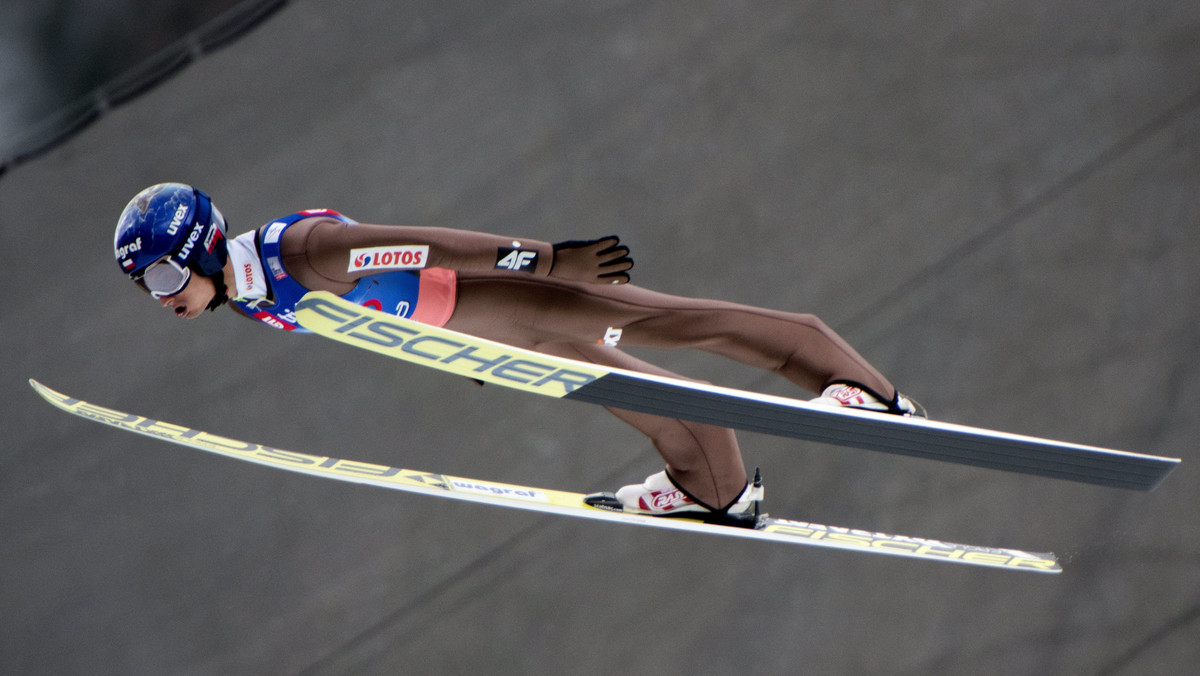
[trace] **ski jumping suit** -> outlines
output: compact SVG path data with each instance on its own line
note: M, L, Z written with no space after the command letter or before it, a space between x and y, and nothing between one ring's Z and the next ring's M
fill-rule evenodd
M631 285L561 279L554 271L555 251L550 243L452 229L357 224L333 212L321 210L291 215L237 239L252 238L258 253L256 271L266 279L269 289L266 302L247 301L231 290L232 304L244 314L279 328L296 329L290 310L305 290L326 290L363 304L446 328L553 355L662 376L682 377L621 352L612 343L618 329L620 345L665 348L694 348L777 373L812 393L842 379L859 383L890 399L895 393L894 386L816 316L763 309L728 302L672 296ZM695 498L714 508L723 508L736 499L746 485L746 470L732 429L610 408L612 413L648 436L667 464L670 475ZM372 298L370 289L384 289L385 299Z

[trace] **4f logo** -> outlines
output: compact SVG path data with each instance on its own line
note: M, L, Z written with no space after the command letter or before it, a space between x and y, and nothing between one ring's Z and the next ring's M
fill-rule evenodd
M524 250L517 248L505 248L503 247L498 249L496 268L514 271L520 271L531 272L536 268L538 259L538 251Z

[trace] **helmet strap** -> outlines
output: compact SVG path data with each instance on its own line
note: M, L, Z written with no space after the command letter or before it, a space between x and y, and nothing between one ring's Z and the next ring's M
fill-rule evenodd
M228 288L224 280L224 274L221 272L216 273L218 274L207 277L213 281L215 289L215 293L206 310L213 311L225 304L229 301ZM196 270L192 269L195 275Z

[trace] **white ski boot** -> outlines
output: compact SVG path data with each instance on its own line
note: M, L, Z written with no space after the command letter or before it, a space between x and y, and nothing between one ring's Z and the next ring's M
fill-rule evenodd
M856 409L874 411L910 417L927 418L927 413L921 405L898 391L892 401L888 402L868 388L849 382L837 382L826 387L819 397L809 401L809 403L832 406L843 406Z
M754 482L748 485L733 503L721 509L715 509L697 500L676 484L665 470L649 476L642 484L624 486L615 493L598 493L585 496L585 502L591 506L629 513L665 517L678 517L693 518L708 522L748 527L753 527L757 522L760 504L764 493L760 472L756 470Z

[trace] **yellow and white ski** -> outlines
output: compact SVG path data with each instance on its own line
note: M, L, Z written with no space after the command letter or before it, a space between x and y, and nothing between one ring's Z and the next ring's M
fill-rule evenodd
M637 525L736 537L1011 570L1050 573L1062 572L1053 554L965 545L856 529L842 528L762 516L755 528L711 524L692 519L655 517L604 510L584 504L584 494L457 477L332 457L311 455L234 439L93 404L65 395L31 379L30 384L46 401L65 411L105 425L239 460L318 477L485 504Z

